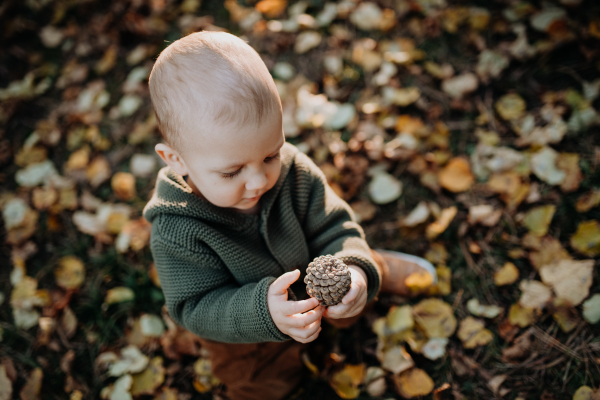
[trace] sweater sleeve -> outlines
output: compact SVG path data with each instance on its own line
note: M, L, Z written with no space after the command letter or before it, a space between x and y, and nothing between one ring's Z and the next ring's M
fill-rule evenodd
M236 343L249 343L286 340L290 337L282 333L275 325L268 310L267 297L268 288L275 278L267 276L258 282L239 286L220 259L209 250L203 251L192 251L162 236L158 227L159 223L154 223L152 230L151 248L169 313L177 323L201 337L221 342Z
M381 279L379 271L376 267L362 229L355 219L353 212L347 203L338 196L329 186L322 171L309 159L305 160L300 159L299 167L300 171L299 175L304 175L308 177L307 182L309 188L308 193L306 213L304 217L304 230L312 257L329 254L336 256L347 264L353 264L363 269L367 277L368 302L372 300L378 293ZM307 158L304 154L298 154L299 158Z

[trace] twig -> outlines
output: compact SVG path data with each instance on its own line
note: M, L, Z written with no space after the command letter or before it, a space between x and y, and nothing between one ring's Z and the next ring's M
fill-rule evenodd
M480 267L476 264L468 251L465 244L463 240L459 240L459 245L464 256L465 260L471 269L475 271L481 278L483 274L483 272Z

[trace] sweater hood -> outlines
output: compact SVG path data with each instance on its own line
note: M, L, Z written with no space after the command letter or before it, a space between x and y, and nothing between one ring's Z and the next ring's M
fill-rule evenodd
M254 220L254 215L241 213L229 209L216 206L194 194L192 190L183 177L167 166L161 169L158 174L154 194L143 210L144 218L151 223L159 216L164 214L193 218L212 224L225 225L232 228L243 228ZM291 169L295 156L298 151L295 146L285 143L281 150L281 172L277 182L261 199L261 215L266 214L273 205L274 201Z

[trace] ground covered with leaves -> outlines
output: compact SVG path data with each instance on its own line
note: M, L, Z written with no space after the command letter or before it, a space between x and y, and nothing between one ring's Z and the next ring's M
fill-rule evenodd
M0 5L0 206L2 213L0 260L0 399L182 399L222 397L222 387L210 373L210 363L194 335L178 327L163 310L164 300L148 246L149 226L140 213L150 196L160 164L152 149L159 138L146 83L156 55L170 42L197 30L227 30L244 38L259 52L275 79L283 104L285 137L319 164L333 189L352 205L372 247L398 250L424 257L436 265L439 280L434 286L416 276L407 283L419 296L411 299L383 296L365 318L347 331L326 327L303 358L311 376L291 397L295 399L341 398L528 399L600 399L600 280L597 267L600 253L600 73L600 6L594 0L519 1L379 0L375 1L197 0L4 0Z

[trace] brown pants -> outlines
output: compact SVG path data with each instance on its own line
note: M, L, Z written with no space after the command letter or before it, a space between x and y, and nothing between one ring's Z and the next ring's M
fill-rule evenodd
M213 373L226 387L226 394L232 400L274 400L283 398L293 390L304 377L305 370L300 355L301 350L307 345L291 340L284 342L270 342L243 344L222 343L201 338L201 345L210 352ZM334 319L324 318L328 323L338 328L348 328L358 321L363 314L373 306L374 300L365 306L363 312L353 317L342 319ZM371 252L381 273L383 260L378 254Z

